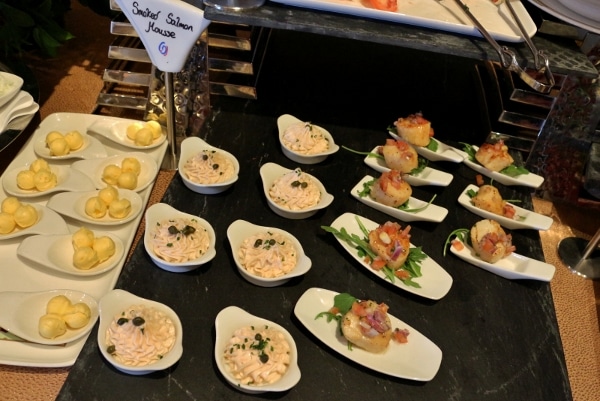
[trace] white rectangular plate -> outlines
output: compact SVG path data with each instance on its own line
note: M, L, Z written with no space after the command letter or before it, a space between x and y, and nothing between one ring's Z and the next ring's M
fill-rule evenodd
M369 3L365 0L271 0L274 2L294 6L389 21L474 36L481 36L479 32L459 6L452 0L406 0L398 1L398 10L394 12L379 10L365 6ZM491 0L463 0L471 12L496 40L510 42L520 42L524 40L505 3L499 6L494 5ZM536 33L537 27L520 1L512 0L512 4L527 33L531 37Z
M84 277L54 274L49 270L36 268L17 256L17 250L22 238L17 238L0 242L0 291L39 291L57 289L72 289L84 292L98 299L114 288L126 258L122 259L117 267L102 275L91 277ZM46 346L23 342L0 340L0 364L37 367L61 367L72 366L88 338L87 336L64 346ZM56 113L49 116L42 121L37 131L48 131L57 130L64 133L74 129L85 133L87 127L98 119L105 119L110 117L75 113ZM104 229L121 238L127 252L130 248L143 215L141 212L137 218L126 224ZM33 142L31 138L5 171L8 171L31 162L39 156L35 155ZM160 166L168 143L162 145L147 152ZM149 200L152 185L139 193L145 206ZM123 154L125 150L105 145L109 156ZM45 206L50 196L43 196L34 199L34 203ZM71 233L80 228L80 222L67 223ZM50 162L68 166L73 160L61 160ZM0 187L0 201L7 197L6 192Z
M333 350L345 357L361 365L384 374L401 378L419 381L428 381L434 378L439 369L442 358L442 352L438 346L418 331L390 314L389 315L393 328L408 329L409 333L407 343L401 344L391 341L387 350L380 354L371 353L355 346L352 350L348 349L347 340L340 334L337 322L333 321L329 322L324 318L314 319L319 313L327 311L333 307L336 292L318 288L310 288L300 297L295 306L294 313L299 320L309 331ZM377 302L385 302L382 300L373 300Z

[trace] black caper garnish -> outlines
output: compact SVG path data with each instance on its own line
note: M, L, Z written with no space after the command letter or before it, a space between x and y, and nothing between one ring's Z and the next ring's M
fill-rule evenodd
M140 317L135 317L132 321L132 323L136 326L140 326L144 324L145 322L144 318Z
M219 164L216 163L212 165L212 167L215 171L216 170L219 168Z
M115 345L109 345L106 350L107 352L108 353L112 355L115 354L116 350L116 349Z
M260 361L263 363L267 363L269 359L269 355L264 353L262 353L259 357Z
M274 239L270 239L268 242L270 246L272 246L276 244L276 241Z
M208 159L208 155L204 154L202 157L202 158L204 161Z
M306 188L308 185L308 183L306 182L302 182L301 185L302 188Z
M186 236L194 233L197 230L194 227L187 225L181 230L182 234L186 235Z
M117 324L120 326L127 323L129 320L126 318L122 317L117 320Z
M168 227L168 230L169 234L173 235L179 233L179 232L178 228L174 225L172 225Z
M255 340L257 341L261 341L262 339L262 335L259 333L258 332L255 336Z
M293 181L291 184L292 187L297 187L301 185L300 181L296 180L297 181Z
M257 248L261 246L263 242L260 238L256 240L254 244L254 248Z

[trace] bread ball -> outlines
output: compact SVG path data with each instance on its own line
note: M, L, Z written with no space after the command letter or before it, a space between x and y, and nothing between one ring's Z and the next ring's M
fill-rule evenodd
M136 176L139 176L141 171L141 165L138 159L134 157L126 157L128 158L124 158L121 164L121 168L122 172L132 172L136 174Z
M138 183L138 179L137 175L133 172L122 172L118 178L117 183L118 187L126 189L133 190L137 187Z
M29 227L33 225L37 222L38 218L38 214L36 208L29 204L21 204L18 208L13 215L15 223L21 228L25 228Z
M155 140L159 138L162 134L162 128L159 122L153 120L146 122L146 126L152 130L153 136L153 140Z
M34 174L34 184L36 189L41 192L46 191L53 188L57 185L57 178L55 174L48 169L42 169Z
M46 136L46 144L49 148L50 143L57 139L63 138L63 136L61 132L57 131L50 131Z
M60 316L70 311L72 304L69 298L64 295L58 295L51 298L48 302L46 306L46 314L55 314Z
M62 317L68 327L72 329L79 329L85 326L89 323L91 315L91 311L88 305L82 302L74 304L69 313L62 315Z
M39 170L44 169L50 170L50 166L46 160L42 158L39 158L32 162L32 163L29 168L30 170L34 172L38 172Z
M77 268L83 270L88 270L100 262L97 254L92 248L88 247L82 247L74 251L73 258L73 265Z
M122 198L123 199L116 200L111 203L108 208L108 212L111 217L119 219L125 218L131 211L131 204L128 199Z
M62 335L66 333L67 327L65 322L60 315L52 314L47 314L40 317L38 325L38 330L40 335L45 338L53 339Z
M30 170L23 170L18 173L16 178L17 180L17 185L20 189L27 190L31 190L35 189L35 184L34 177L36 173Z
M64 137L64 138L68 145L71 150L76 150L82 147L84 142L83 136L82 135L79 131L75 130L68 132Z
M85 213L92 218L99 219L105 216L107 212L107 206L97 195L88 199L85 204Z
M95 236L92 231L85 227L82 227L74 233L73 232L72 239L72 244L75 250L84 247L92 247L94 242Z
M136 135L137 132L145 126L142 122L136 122L129 125L126 130L126 134L129 139L133 141L135 141Z
M15 229L16 225L13 215L9 213L4 212L0 212L0 234L9 234Z
M116 165L109 165L104 168L102 176L102 180L111 185L117 185L119 176L121 175L122 171L120 166Z
M98 196L107 206L113 201L118 199L119 198L119 194L117 188L111 185L108 185L108 186L104 188L99 191Z
M63 136L54 140L48 145L50 152L51 155L56 156L63 156L69 154L70 150L69 144L68 143Z
M108 259L114 255L116 250L114 241L110 237L106 236L100 236L102 237L95 238L93 242L93 249L98 255L99 262L102 262Z
M15 196L11 196L6 198L2 201L1 207L1 211L6 213L13 214L21 204L21 203L18 198L14 197Z
M134 141L136 145L141 146L147 146L153 143L153 130L147 127L145 127L139 130L138 130L135 136L135 140Z

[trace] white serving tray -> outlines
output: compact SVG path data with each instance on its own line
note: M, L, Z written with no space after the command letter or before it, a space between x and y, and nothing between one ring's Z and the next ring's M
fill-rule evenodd
M365 6L361 0L271 0L275 2L292 6L300 7L389 21L474 36L482 37L480 33L457 3L452 0L436 0L398 1L398 12L382 11ZM464 0L471 12L496 40L510 42L520 42L524 40L506 5L495 6L491 0ZM537 27L520 1L511 0L513 7L529 36L533 36L537 31Z
M58 289L72 289L84 292L98 299L114 288L126 258L122 259L118 266L105 274L91 278L56 274L47 269L41 269L30 264L25 260L17 256L17 250L22 238L16 238L0 242L0 291L40 291ZM63 346L50 346L7 340L0 340L0 364L19 366L42 367L63 367L73 365L86 341L87 335ZM77 128L80 132L86 132L87 126L98 119L106 119L110 117L76 113L56 113L44 118L37 130L55 130L66 131ZM137 218L129 223L114 227L106 227L102 230L109 231L121 239L128 253L144 213L140 213ZM5 171L9 171L32 161L38 157L35 153L31 138ZM160 166L168 144L164 142L163 146L148 150L147 154L152 156ZM122 154L125 149L105 145L109 156ZM147 204L152 188L151 185L139 193L145 205ZM73 220L66 220L69 230L74 233L82 224ZM46 195L25 202L45 205L50 196ZM0 187L0 200L7 197L6 192ZM74 160L56 161L67 166Z

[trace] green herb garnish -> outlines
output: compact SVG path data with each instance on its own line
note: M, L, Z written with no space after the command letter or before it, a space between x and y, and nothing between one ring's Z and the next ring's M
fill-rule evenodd
M446 256L446 252L448 247L448 245L452 245L453 237L455 237L459 240L464 243L469 243L467 242L471 240L470 239L467 235L470 231L469 229L465 228L460 228L451 232L444 243L443 256Z
M409 199L404 203L396 208L405 212L411 213L415 213L420 212L428 208L429 205L433 202L437 195L435 193L432 198L426 205L416 208L409 208ZM356 193L360 196L359 197L363 198L370 195L371 189L376 180L374 179L363 183L363 188Z
M513 164L499 171L499 173L507 176L514 177L521 175L529 174L529 171L525 167L519 166ZM475 155L476 151L472 145L466 143L460 142L463 146L463 150L467 153L470 161L482 165L476 160Z

